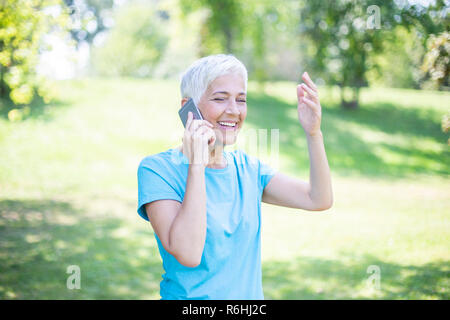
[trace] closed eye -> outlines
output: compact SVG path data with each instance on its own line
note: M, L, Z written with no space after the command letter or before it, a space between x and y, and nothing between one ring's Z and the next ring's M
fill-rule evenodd
M222 98L215 98L212 100L217 101L223 101L226 99ZM246 100L237 100L237 101L242 103L246 103Z

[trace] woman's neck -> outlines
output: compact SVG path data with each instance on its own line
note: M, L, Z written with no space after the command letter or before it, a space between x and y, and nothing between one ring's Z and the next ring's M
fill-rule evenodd
M223 145L215 145L213 149L209 150L209 162L207 166L207 167L215 169L221 169L226 167L227 166L227 162L223 154Z

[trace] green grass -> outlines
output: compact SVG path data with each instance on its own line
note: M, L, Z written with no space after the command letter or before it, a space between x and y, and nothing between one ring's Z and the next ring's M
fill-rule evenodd
M182 130L177 113L180 103L177 83L172 81L120 79L87 79L58 82L58 99L50 105L35 105L29 117L21 122L8 122L4 111L0 116L0 299L158 299L162 268L158 250L150 225L139 218L136 212L137 191L136 172L140 160L146 155L162 151L181 143ZM335 88L320 88L323 111L322 129L332 176L335 202L333 208L325 212L308 212L263 204L263 286L266 299L449 299L450 266L449 239L450 221L449 175L450 169L448 138L440 129L440 120L450 104L450 93L392 89L368 89L362 91L362 108L355 111L342 111L337 104L338 94ZM248 114L245 129L272 128L280 130L280 170L305 180L309 178L309 161L304 133L297 121L295 83L270 83L263 94L250 82ZM81 290L68 290L66 286L68 265L79 265L81 269ZM372 265L380 267L380 289L373 289L367 283L367 268Z

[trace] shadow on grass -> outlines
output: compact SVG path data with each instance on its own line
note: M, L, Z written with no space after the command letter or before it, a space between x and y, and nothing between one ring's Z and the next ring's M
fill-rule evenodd
M331 260L307 257L299 257L291 262L279 261L269 261L263 263L263 286L266 299L312 299L316 300L325 299L417 299L450 299L449 289L450 267L449 261L434 262L418 266L414 265L403 265L386 262L369 255L361 257L350 257L344 256L338 260ZM375 289L368 281L369 277L373 275L373 271L368 272L368 266L378 266L380 273L380 289Z
M0 271L0 299L140 299L152 296L158 298L162 269L157 248L153 245L154 241L142 241L152 236L150 232L132 232L118 219L109 217L94 218L85 216L81 210L75 208L69 203L50 200L26 200L0 200ZM71 275L66 273L69 265L79 265L81 272L81 290L69 290L66 285L67 279Z
M63 108L71 106L68 103L55 99L49 103L45 103L41 97L37 96L33 100L29 105L29 113L23 113L21 120L36 119L47 122L52 120L52 114L48 111L52 108ZM22 113L23 111L25 107L15 106L10 102L5 102L3 99L0 103L0 118L8 119L8 113L13 109L19 109Z
M449 149L445 146L447 139L446 135L441 131L439 115L436 111L400 107L387 103L362 105L360 109L354 110L344 110L335 105L323 105L322 120L322 131L329 164L332 171L337 171L343 175L367 176L375 178L404 178L414 174L450 175ZM296 105L292 105L275 97L263 94L251 93L248 99L248 106L247 121L257 128L280 129L280 152L288 157L292 164L287 167L289 171L303 171L309 168L309 159L305 134L298 121L297 116ZM444 146L442 152L438 153L426 150L423 146L419 145L406 149L388 141L376 142L366 141L347 127L352 124L357 124L372 130L388 134L395 134L399 133L411 137L428 138ZM385 160L392 157L404 159L397 164L390 163Z
M344 120L357 123L366 127L389 134L404 134L409 136L428 137L437 140L445 141L445 134L441 131L440 114L433 109L428 109L424 107L423 109L398 107L391 103L385 102L376 103L364 104L360 108L353 110L345 110L338 107L330 108L324 108L328 115Z
M131 233L121 220L110 217L91 218L70 203L51 200L20 200L0 200L0 299L142 299L150 296L158 298L162 269L158 253L153 241L142 241L150 236L150 232L133 229ZM361 257L344 255L337 260L303 257L298 257L291 261L269 261L263 263L263 285L266 299L338 299L367 298L364 289L368 277L367 268L371 265L379 266L381 273L381 288L375 298L390 299L450 299L448 291L450 275L449 261L436 262L418 266L394 264L369 255ZM69 276L66 272L69 265L78 265L81 270L81 290L67 290L66 283Z

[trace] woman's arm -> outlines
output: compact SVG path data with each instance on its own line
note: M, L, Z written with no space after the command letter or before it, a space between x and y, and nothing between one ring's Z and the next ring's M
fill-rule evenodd
M310 196L313 202L319 207L325 208L327 209L331 207L333 202L333 197L330 170L327 159L324 145L322 132L320 130L315 136L307 136L307 140L310 159Z
M175 220L173 222L170 229L168 240L169 249L179 262L190 267L194 267L200 264L206 237L206 199L205 176L204 167L189 166L186 190L182 205Z
M308 210L316 211L329 209L332 205L333 201L333 197L330 171L323 141L323 136L320 129L321 115L321 106L319 100L317 88L309 77L308 73L304 73L302 77L305 82L297 87L298 105L298 113L299 121L306 134L308 149L310 160L310 179L309 183L280 173L275 174L265 188L263 194L262 201L268 203L283 206Z
M263 202L276 205L313 211L320 211L329 209L332 205L333 201L330 173L324 149L322 137L308 137L308 148L310 156L310 182L308 182L277 172L267 185L264 190L262 198Z
M185 196L182 203L174 200L158 200L145 205L147 215L154 230L161 242L165 250L175 257L178 262L188 267L196 267L200 263L206 236L206 199L204 173L202 170L190 169L188 173Z
M185 193L182 204L173 200L159 200L146 205L146 211L150 221L164 248L178 260L182 264L189 267L195 267L200 264L206 237L206 199L205 170L208 160L208 141L213 145L215 137L211 124L204 120L197 120L193 121L191 112L189 114L183 139L183 150L186 154L189 161L189 166Z

